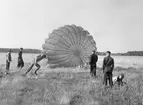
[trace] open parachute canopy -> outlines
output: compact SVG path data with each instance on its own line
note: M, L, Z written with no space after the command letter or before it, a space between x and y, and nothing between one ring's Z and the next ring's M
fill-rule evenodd
M55 67L76 67L80 65L82 65L88 62L89 61L89 57L94 49L96 52L96 44L93 38L89 33L89 32L83 29L82 27L73 25L66 25L63 27L61 27L53 31L45 41L45 42L42 47L43 47L43 51L48 57L48 63L54 66Z

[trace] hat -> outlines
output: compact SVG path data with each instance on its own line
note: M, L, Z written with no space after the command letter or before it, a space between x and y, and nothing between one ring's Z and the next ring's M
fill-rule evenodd
M109 51L105 52L111 54L111 52Z
M23 49L22 46L20 49L24 50Z
M93 50L94 53L97 51Z

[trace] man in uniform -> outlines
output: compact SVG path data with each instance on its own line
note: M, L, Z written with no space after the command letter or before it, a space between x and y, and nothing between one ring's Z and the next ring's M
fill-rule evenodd
M111 52L109 51L107 51L106 54L106 56L103 61L103 67L104 79L104 83L106 87L107 85L108 80L109 80L109 84L112 88L113 84L112 78L112 74L114 67L114 60L111 56Z
M10 65L11 60L12 61L11 55L11 51L10 49L6 56L6 73L5 73L6 75L9 71Z
M29 73L32 69L34 66L34 65L38 68L35 70L35 74L38 75L37 72L40 68L41 66L37 63L39 62L43 59L46 58L46 55L42 54L38 54L40 55L36 56L36 59L35 57L31 65L28 69L26 73L25 74Z
M18 61L17 68L23 68L24 67L24 63L22 55L23 51L23 48L20 48L20 50L18 54Z
M91 54L89 65L90 63L90 73L92 76L96 76L96 64L98 60L98 56L96 54L94 50L92 56Z

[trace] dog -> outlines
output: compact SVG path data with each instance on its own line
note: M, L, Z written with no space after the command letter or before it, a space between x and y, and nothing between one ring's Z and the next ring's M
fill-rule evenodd
M112 78L113 84L116 84L117 82L118 86L122 86L127 83L123 81L124 77L125 77L123 73L119 74L121 75L115 76Z

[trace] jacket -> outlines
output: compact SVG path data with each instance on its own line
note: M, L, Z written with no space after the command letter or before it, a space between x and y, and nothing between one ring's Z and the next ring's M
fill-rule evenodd
M92 65L96 65L96 64L98 60L98 56L96 54L92 54L90 58L90 60L89 64Z
M12 61L11 54L9 51L6 55L6 59L9 63L10 62Z
M103 61L103 66L102 67L104 72L112 72L114 68L114 59L112 57L108 56L109 57L105 57Z

